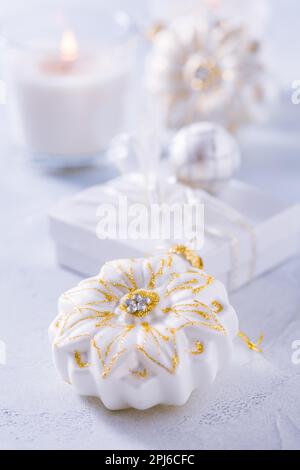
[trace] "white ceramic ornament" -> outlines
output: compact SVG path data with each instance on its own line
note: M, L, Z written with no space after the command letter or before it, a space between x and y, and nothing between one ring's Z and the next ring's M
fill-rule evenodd
M240 165L240 153L238 145L234 137L224 128L216 124L207 122L201 122L183 128L174 137L170 147L170 159L178 180L184 184L188 185L195 188L199 188L213 192L218 192L233 175Z
M194 389L198 388L203 392L214 380L217 374L231 362L233 351L233 341L238 333L238 318L229 301L225 288L221 283L203 271L201 259L185 247L177 246L165 255L133 260L127 259L111 261L103 266L98 276L81 282L78 286L62 295L59 301L59 314L49 329L55 364L63 379L71 384L79 394L99 397L107 408L114 410L129 408L146 409L158 404L181 405L185 403Z
M232 131L247 123L264 117L267 105L275 95L274 79L270 77L262 51L262 45L245 24L220 19L217 15L211 18L200 17L196 15L192 17L181 17L153 37L153 46L148 56L146 71L146 79L149 90L161 105L161 112L166 126L172 129L178 129L188 124L202 120L218 122Z

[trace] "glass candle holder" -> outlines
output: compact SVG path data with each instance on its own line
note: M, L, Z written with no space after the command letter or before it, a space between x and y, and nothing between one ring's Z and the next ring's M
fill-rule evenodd
M35 162L48 167L73 167L87 165L103 157L103 153L114 135L124 130L124 121L135 48L134 36L131 32L130 22L124 13L118 12L113 16L98 8L89 8L84 7L80 10L74 9L63 15L47 11L29 16L16 18L9 21L3 31L5 42L4 67L6 81L8 88L8 104L13 140Z

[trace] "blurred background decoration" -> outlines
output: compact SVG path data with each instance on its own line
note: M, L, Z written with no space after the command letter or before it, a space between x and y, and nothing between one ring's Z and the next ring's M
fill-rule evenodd
M148 60L147 80L149 88L155 97L162 101L162 111L168 128L179 128L190 123L202 120L211 120L222 124L233 131L245 124L262 117L274 92L273 77L271 78L262 54L262 42L250 33L246 23L237 24L229 19L224 19L211 9L205 14L181 18L153 36L153 49Z
M236 25L247 24L252 34L260 36L264 34L267 25L271 14L271 0L253 0L249 1L233 0L188 0L184 1L178 0L153 0L151 3L152 19L158 23L166 24L183 16L190 16L211 13L221 16L224 20L229 19Z
M25 5L19 0L12 0L9 4L3 1L0 16L3 43L2 58L2 76L6 76L10 92L8 101L13 144L24 153L53 167L71 167L104 162L104 152L109 146L112 138L121 132L135 133L142 118L145 128L153 123L160 128L160 138L169 140L169 129L176 130L193 122L210 121L223 125L231 132L267 118L275 107L278 87L290 94L286 77L291 75L293 65L287 43L294 40L292 30L284 40L275 26L283 0L278 0L276 8L272 1L262 0L243 2L236 0L168 0L160 1L112 0L109 5L101 0L46 0L42 7L37 0L29 0ZM144 103L152 99L156 101L156 114L147 111L147 120Z

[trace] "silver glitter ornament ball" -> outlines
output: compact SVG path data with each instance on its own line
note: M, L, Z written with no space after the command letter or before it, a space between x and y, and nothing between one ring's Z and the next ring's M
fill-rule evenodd
M170 147L170 160L179 181L194 188L200 188L208 191L214 193L218 192L233 176L240 165L240 151L236 139L223 127L214 123L206 122L201 122L187 126L181 129L174 137Z

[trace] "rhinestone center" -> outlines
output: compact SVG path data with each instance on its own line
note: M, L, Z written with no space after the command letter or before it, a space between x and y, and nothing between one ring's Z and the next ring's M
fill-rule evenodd
M184 75L186 82L193 90L198 91L202 91L215 89L219 85L221 78L221 71L217 64L210 59L206 59L202 57L197 54L192 54L185 65L184 71Z
M137 290L127 295L124 301L121 306L122 310L126 311L127 314L133 315L140 318L145 316L149 314L153 310L160 300L159 296L156 292L152 291L141 290Z

